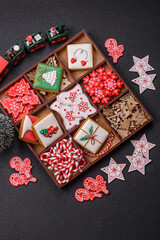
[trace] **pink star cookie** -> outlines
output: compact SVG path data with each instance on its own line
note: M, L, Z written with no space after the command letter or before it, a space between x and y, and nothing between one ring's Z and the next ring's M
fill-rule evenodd
M155 79L156 74L152 74L148 75L142 70L140 72L140 76L137 78L132 80L132 82L136 83L138 86L139 84L140 94L144 92L147 88L148 89L156 90L154 85L153 83L154 77Z
M134 153L135 154L140 151L142 151L143 156L147 158L149 158L149 150L151 150L154 146L155 148L156 144L151 143L147 141L146 135L144 134L141 138L140 140L131 140L131 142L135 148Z
M126 157L129 161L131 163L128 172L131 172L137 170L143 174L144 176L145 174L145 166L153 160L147 159L149 158L144 158L142 154L142 151L140 151L138 152L137 153L132 155L133 156L126 156Z
M133 56L134 65L132 67L129 71L136 72L140 73L141 70L146 71L144 72L150 71L155 69L148 64L149 59L149 55L148 55L142 59L136 58L138 57Z
M118 179L125 180L123 175L122 172L126 165L127 164L117 164L112 157L109 164L109 166L107 166L101 169L101 170L107 174L108 174L108 183L112 182L113 180L117 178Z

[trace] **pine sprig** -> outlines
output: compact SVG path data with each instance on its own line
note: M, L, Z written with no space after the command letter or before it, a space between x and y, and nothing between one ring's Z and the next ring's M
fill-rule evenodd
M8 147L10 147L13 140L14 134L14 128L11 122L8 118L9 117L7 117L2 114L0 114L0 153Z
M93 131L93 126L91 124L91 128L90 126L89 131L90 135L92 135Z
M85 136L85 137L80 138L80 141L85 141L89 139L89 136Z

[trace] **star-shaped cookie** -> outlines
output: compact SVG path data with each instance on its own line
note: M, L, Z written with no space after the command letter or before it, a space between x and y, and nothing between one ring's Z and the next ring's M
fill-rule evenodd
M137 170L144 175L145 175L145 166L152 161L153 160L151 160L148 158L143 157L142 152L143 151L141 151L137 152L138 153L131 155L133 156L126 156L126 157L129 161L131 163L128 172L131 172Z
M144 92L147 88L148 89L156 90L155 85L154 87L153 81L156 75L157 74L149 74L151 75L146 74L142 69L140 72L140 76L137 78L132 80L132 82L136 83L138 86L139 84L140 94Z
M147 158L149 158L149 150L151 150L154 146L155 148L156 144L151 143L147 141L146 135L144 134L141 138L140 140L131 140L131 142L135 148L134 153L136 153L140 151L142 151L143 156Z
M129 71L136 72L140 73L141 70L146 71L144 72L150 71L155 69L148 64L149 59L149 55L147 55L147 56L141 59L137 58L138 57L133 56L134 65L132 67Z
M112 182L113 180L117 178L118 179L125 180L123 175L122 172L126 165L127 164L118 164L113 160L115 159L111 158L110 161L109 165L101 169L101 170L107 174L108 174L108 183Z

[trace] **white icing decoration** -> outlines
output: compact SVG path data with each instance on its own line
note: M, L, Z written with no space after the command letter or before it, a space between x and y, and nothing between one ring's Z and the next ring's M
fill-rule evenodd
M79 69L84 69L93 68L93 57L92 48L92 44L69 44L71 45L67 45L67 49L68 63L68 68L72 70ZM71 59L74 58L77 60L73 63L71 63ZM81 61L85 61L87 63L83 66L82 66Z
M42 78L46 80L45 81L49 83L49 85L50 83L52 87L54 85L56 81L57 73L54 69L53 71L45 73L42 74Z
M85 119L90 115L94 114L96 111L96 109L90 104L89 100L86 95L82 93L83 94L78 95L76 99L75 106L76 106L75 109L75 117L83 117Z
M36 133L44 146L45 147L49 146L50 144L63 135L63 132L57 120L53 114L51 113L45 117L34 125L33 127L36 132ZM41 130L45 128L49 128L51 126L57 126L58 128L57 132L50 137L47 137L47 138L40 133Z
M82 89L80 85L78 83L75 87L68 91L61 93L58 97L57 95L57 99L61 102L66 105L75 105L76 99L80 93L81 95L82 93ZM72 102L72 98L70 94L71 94L73 93L77 93L77 95L74 102L73 100Z
M23 122L23 126L21 134L21 138L23 138L25 133L30 130L32 131L31 125L32 127L32 122L30 118L26 115L24 121Z

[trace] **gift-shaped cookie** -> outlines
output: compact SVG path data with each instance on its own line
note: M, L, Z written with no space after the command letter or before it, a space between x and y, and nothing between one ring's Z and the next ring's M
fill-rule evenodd
M95 152L96 154L105 141L108 135L108 133L103 127L98 124L93 120L89 118L87 118L75 134L73 138L78 144L90 152L95 154Z
M59 138L63 135L63 132L55 116L51 112L42 117L32 125L32 129L36 137L41 145L42 146L45 148L49 146L50 144Z
M67 45L67 50L68 64L68 68L71 70L78 70L89 69L93 68L93 49L91 44L69 44L71 45Z
M34 88L37 89L42 90L48 92L55 92L55 93L59 92L61 85L63 69L58 67L53 66L40 63L39 63L37 67L35 79L34 84Z
M38 144L38 141L34 133L33 132L32 128L32 124L36 122L39 118L35 116L29 115L23 115L23 116L20 127L19 135L19 139L24 141L27 142L34 144Z

